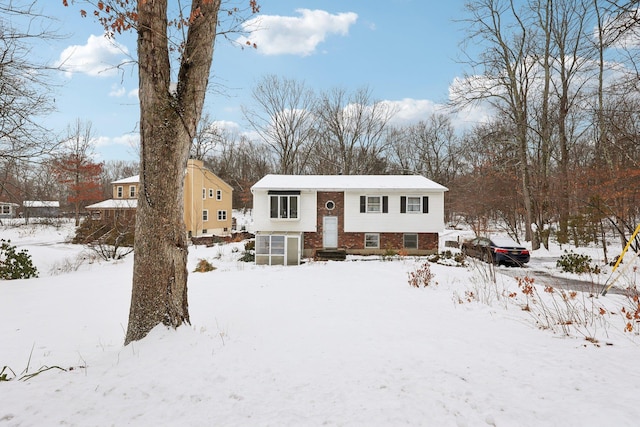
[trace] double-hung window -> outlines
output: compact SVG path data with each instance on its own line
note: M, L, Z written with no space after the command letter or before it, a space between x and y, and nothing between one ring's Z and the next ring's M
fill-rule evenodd
M403 237L403 247L406 249L418 249L418 235L416 234L404 234Z
M124 190L123 191L123 186L117 186L116 191L116 197L119 198L123 198Z
M400 213L429 213L429 200L428 196L401 196L400 201Z
M135 185L131 185L129 188L129 197L131 198L135 198L136 196L136 187Z
M289 194L269 194L270 212L270 218L275 219L299 219L299 192L296 194L287 193Z
M220 201L221 199L222 201L222 190L218 189L217 191L216 189L216 200Z
M208 220L208 209L207 211L206 209L202 211L202 218L203 222L207 222Z
M226 221L227 217L227 211L225 210L219 210L217 213L217 217L218 221Z
M379 234L375 233L366 233L365 236L365 240L364 244L365 248L370 249L376 249L380 248L380 243Z
M388 196L360 196L360 213L388 213Z

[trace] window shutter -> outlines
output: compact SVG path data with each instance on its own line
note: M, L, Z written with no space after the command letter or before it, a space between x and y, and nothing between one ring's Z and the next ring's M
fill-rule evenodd
M388 196L383 196L382 199L382 212L384 213L388 213Z
M429 213L429 197L427 196L423 196L422 205L422 212L425 213Z
M406 196L401 196L401 200L400 213L406 213L406 208L407 200Z
M278 218L278 197L276 196L269 196L270 202L270 218Z
M360 213L365 213L366 207L366 196L360 196Z

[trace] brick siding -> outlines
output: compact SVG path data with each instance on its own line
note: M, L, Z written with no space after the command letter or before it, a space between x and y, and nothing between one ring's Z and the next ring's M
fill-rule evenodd
M359 232L344 232L344 192L322 192L318 191L317 196L317 205L318 209L317 222L317 233L308 232L304 233L304 243L305 255L312 256L316 249L323 249L323 216L338 216L338 248L346 249L349 253L364 254L376 254L383 253L387 250L393 250L397 251L403 249L403 237L405 233L380 233L380 249L364 249L365 233ZM406 250L410 254L424 254L438 252L438 233L417 233L418 237L418 249ZM335 207L331 210L326 208L327 201L334 201Z

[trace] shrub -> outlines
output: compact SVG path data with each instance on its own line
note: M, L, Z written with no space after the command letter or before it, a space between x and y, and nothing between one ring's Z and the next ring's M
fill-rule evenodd
M210 263L210 262L205 259L199 259L199 260L194 271L195 272L207 272L212 271L216 269L217 268Z
M244 250L244 252L240 258L239 257L239 261L246 262L254 262L255 260L255 240L250 240L245 243Z
M4 280L23 279L35 277L38 277L38 273L36 268L32 262L31 257L25 249L16 252L16 247L9 243L11 242L0 238L0 279Z
M254 262L255 260L255 256L253 252L249 251L245 251L241 257L240 256L239 261L246 262Z
M418 288L422 287L426 287L430 285L434 279L434 275L430 270L430 266L428 262L424 262L421 266L417 268L413 271L408 273L408 282L410 286ZM434 284L438 284L435 281Z
M559 260L557 261L556 266L562 269L563 272L574 273L578 274L589 273L599 274L601 269L597 266L593 266L590 264L592 260L588 255L578 254L570 252L561 256Z

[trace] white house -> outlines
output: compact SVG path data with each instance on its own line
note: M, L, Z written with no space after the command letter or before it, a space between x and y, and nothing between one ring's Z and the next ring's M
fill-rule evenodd
M256 264L298 265L302 257L314 257L329 251L341 252L345 254L380 254L390 251L402 251L410 255L419 255L437 252L439 234L444 228L444 194L447 188L424 177L415 175L266 175L251 188L253 196L253 218L256 237Z

